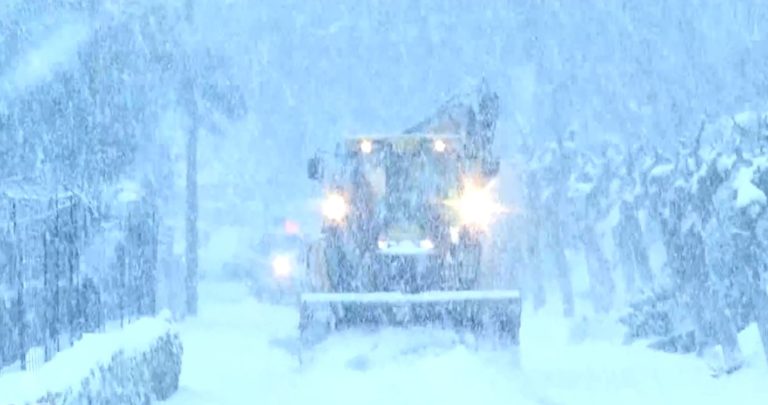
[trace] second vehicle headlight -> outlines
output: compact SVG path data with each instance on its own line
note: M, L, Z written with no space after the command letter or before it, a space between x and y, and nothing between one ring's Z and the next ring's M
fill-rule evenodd
M288 277L292 274L293 270L293 263L290 256L286 255L276 255L272 260L272 273L275 278L283 279Z

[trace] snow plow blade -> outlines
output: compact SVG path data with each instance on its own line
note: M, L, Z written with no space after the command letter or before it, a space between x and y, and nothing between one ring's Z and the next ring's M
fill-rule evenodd
M519 292L515 290L502 291L475 290L471 291L430 291L410 294L394 292L354 293L314 293L302 294L300 301L300 320L299 324L302 346L311 346L335 331L353 328L401 327L425 326L471 332L476 335L489 336L499 341L517 346L519 342L519 333L521 313L521 301Z

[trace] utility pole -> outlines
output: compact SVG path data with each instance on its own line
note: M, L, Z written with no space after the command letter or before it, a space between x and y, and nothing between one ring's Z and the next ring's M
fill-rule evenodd
M187 157L186 186L186 297L187 314L195 316L197 314L198 294L197 290L198 266L198 231L197 227L198 213L197 172L197 146L198 136L197 109L193 107L192 123L188 134L186 150Z
M188 134L186 148L187 163L186 180L186 292L186 306L187 314L194 316L198 313L198 293L197 289L198 279L198 199L197 176L197 151L199 124L199 113L195 88L194 65L189 51L187 51L185 57L184 75L186 76L185 84L181 90L188 92L187 107L191 123ZM194 0L185 0L187 27L191 33L194 19Z

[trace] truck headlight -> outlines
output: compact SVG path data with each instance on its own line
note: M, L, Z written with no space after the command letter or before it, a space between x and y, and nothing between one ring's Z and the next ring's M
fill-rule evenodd
M322 212L325 218L334 222L342 222L348 213L349 207L343 196L337 193L328 194L322 204Z
M373 143L369 140L364 140L360 142L360 149L363 154L369 154L372 152L373 148Z
M460 219L461 225L470 226L475 226L486 230L492 223L495 217L504 211L503 206L497 202L491 190L492 186L492 181L484 186L480 186L469 180L464 183L464 189L462 193L458 198L446 201L446 203L457 211Z
M447 147L447 145L444 140L438 139L434 141L433 146L433 150L438 153L442 153L446 151Z

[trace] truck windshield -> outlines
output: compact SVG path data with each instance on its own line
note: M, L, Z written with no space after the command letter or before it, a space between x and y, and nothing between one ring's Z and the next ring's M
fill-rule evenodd
M365 175L375 192L379 213L392 220L413 220L423 215L425 209L434 204L439 204L457 188L459 183L459 168L456 160L439 153L432 153L428 151L395 151L391 150L378 156L370 156L365 163Z

